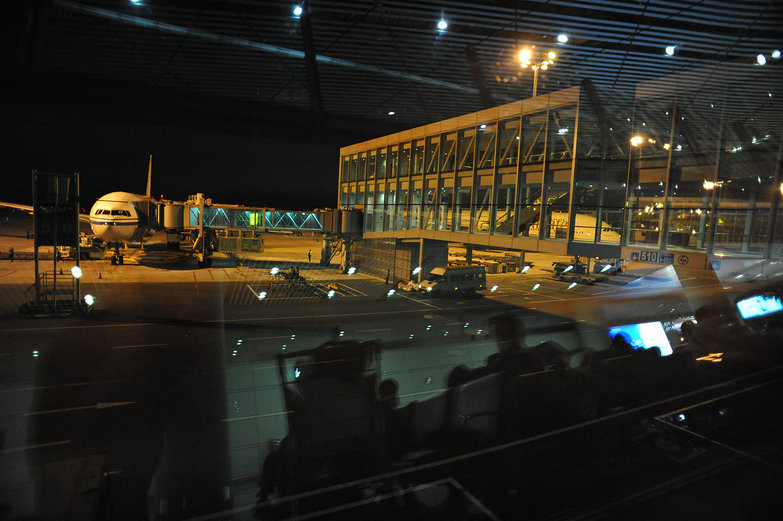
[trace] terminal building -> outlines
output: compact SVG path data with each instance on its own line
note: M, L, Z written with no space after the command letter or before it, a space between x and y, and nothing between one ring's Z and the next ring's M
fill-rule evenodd
M405 278L413 267L421 266L424 272L448 261L448 244L464 244L468 261L472 251L480 248L518 253L522 263L526 251L592 258L635 260L717 270L773 262L783 255L783 221L778 217L781 197L781 141L773 115L765 113L763 103L773 97L767 90L726 71L722 77L735 78L737 83L714 85L714 91L693 92L683 77L663 77L638 85L633 103L620 107L600 98L589 79L580 85L346 146L341 148L338 208L363 210L363 240L354 250L368 271Z

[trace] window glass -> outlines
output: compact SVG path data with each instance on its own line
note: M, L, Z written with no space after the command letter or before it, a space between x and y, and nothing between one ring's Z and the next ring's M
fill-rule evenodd
M477 164L477 169L494 168L495 148L495 144L497 125L496 123L480 124L477 131L477 144L476 148Z
M386 173L388 178L396 178L398 169L399 157L399 148L398 144L388 148L388 159Z
M437 180L432 180L427 182L427 187L424 192L422 212L422 229L433 230L435 229L435 213L436 209L435 200L437 193Z
M375 179L377 159L377 150L372 150L368 153L367 166L367 180L373 180Z
M350 156L347 155L342 157L341 176L341 182L349 182L350 162Z
M437 229L439 230L446 231L451 230L452 216L452 211L453 187L442 187L440 190L438 206L438 218Z
M397 196L395 208L395 221L394 230L402 230L406 229L406 225L408 214L408 189L399 189L397 192Z
M420 139L413 142L413 154L412 175L422 175L424 171L425 155L425 139Z
M510 235L513 233L514 217L514 203L515 189L514 185L502 185L497 187L496 192L495 209L494 230L494 234L499 235Z
M440 161L440 172L453 172L456 161L456 132L451 132L442 135L441 137L440 154L441 152Z
M357 180L358 163L358 155L353 153L350 157L349 178L349 182L353 182Z
M474 233L488 233L490 228L490 219L492 190L488 187L480 187L476 189L476 198L473 210L473 217L471 231Z
M440 135L428 137L426 141L425 156L425 172L429 174L438 172L438 163L440 155Z
M471 219L471 186L462 186L457 189L457 197L455 207L455 215L456 219L455 226L456 231L469 231Z
M377 179L383 179L386 177L387 157L387 148L379 148L378 151L378 156L376 170L376 175Z
M472 170L474 166L475 142L476 132L475 128L461 129L458 134L458 145L457 149L458 153L458 170L462 171L467 170Z
M509 119L500 123L498 150L498 159L497 163L499 167L516 165L519 150L520 134L520 122L519 118Z
M357 180L361 181L365 180L366 170L367 156L367 152L362 152L358 154L357 175Z
M384 231L384 215L386 210L385 207L385 192L380 186L375 194L374 200L373 221L373 231Z
M546 112L528 115L522 117L522 131L520 140L521 144L520 155L520 161L523 165L544 163L546 146L546 129L547 117Z
M407 229L420 229L420 221L422 205L422 188L416 188L411 190L411 194L409 216L407 224Z
M411 159L411 145L408 141L408 143L404 143L400 146L399 167L398 176L402 178L410 175Z

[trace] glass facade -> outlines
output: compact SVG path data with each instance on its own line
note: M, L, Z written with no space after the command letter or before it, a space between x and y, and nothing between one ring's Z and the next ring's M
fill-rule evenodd
M575 87L439 123L436 132L427 133L427 126L341 149L340 207L365 206L367 233L424 230L506 238L522 249L549 242L571 245L615 247L619 255L619 246L747 256L781 256L782 221L776 217L780 204L780 167L774 138L750 122L734 121L728 124L722 116L728 102L724 96L712 103L686 104L687 93L672 95L670 91L641 92L626 115L612 119L585 87Z

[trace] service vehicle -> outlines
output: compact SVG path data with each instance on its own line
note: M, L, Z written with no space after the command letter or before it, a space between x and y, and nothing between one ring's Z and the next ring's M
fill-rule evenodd
M431 270L429 276L418 285L420 291L438 294L469 294L477 291L486 289L486 271L484 266L471 264L450 264L446 266L435 267Z

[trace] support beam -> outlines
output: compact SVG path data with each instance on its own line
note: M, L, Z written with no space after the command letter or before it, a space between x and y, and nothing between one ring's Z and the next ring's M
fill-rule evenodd
M302 3L303 12L300 17L300 26L304 51L304 57L307 76L308 88L312 107L315 113L322 113L324 109L321 93L320 82L316 60L316 54L312 30L311 19L310 2L306 0Z
M621 157L625 157L626 153L625 149L621 147L616 138L614 133L611 129L616 128L612 122L604 107L604 105L593 83L589 78L585 78L582 82L582 87L598 119L604 144L604 150L602 150L602 156L608 146L609 139L611 139L615 147L618 151Z
M80 4L66 0L51 0L59 7L84 14L127 24L156 30L170 34L186 35L208 41L245 48L295 59L302 59L306 56L302 51L199 30L175 25L104 9ZM475 88L409 73L387 69L376 66L323 55L313 56L316 61L334 66L353 69L411 81L437 87L473 94L478 93Z
M702 152L702 150L697 135L686 120L681 118L677 121L677 125L691 152L695 156L699 156ZM678 117L680 113L678 110Z
M470 67L472 71L485 108L490 108L496 106L489 89L485 74L480 62L476 51L474 45L468 45L466 48L466 53Z

